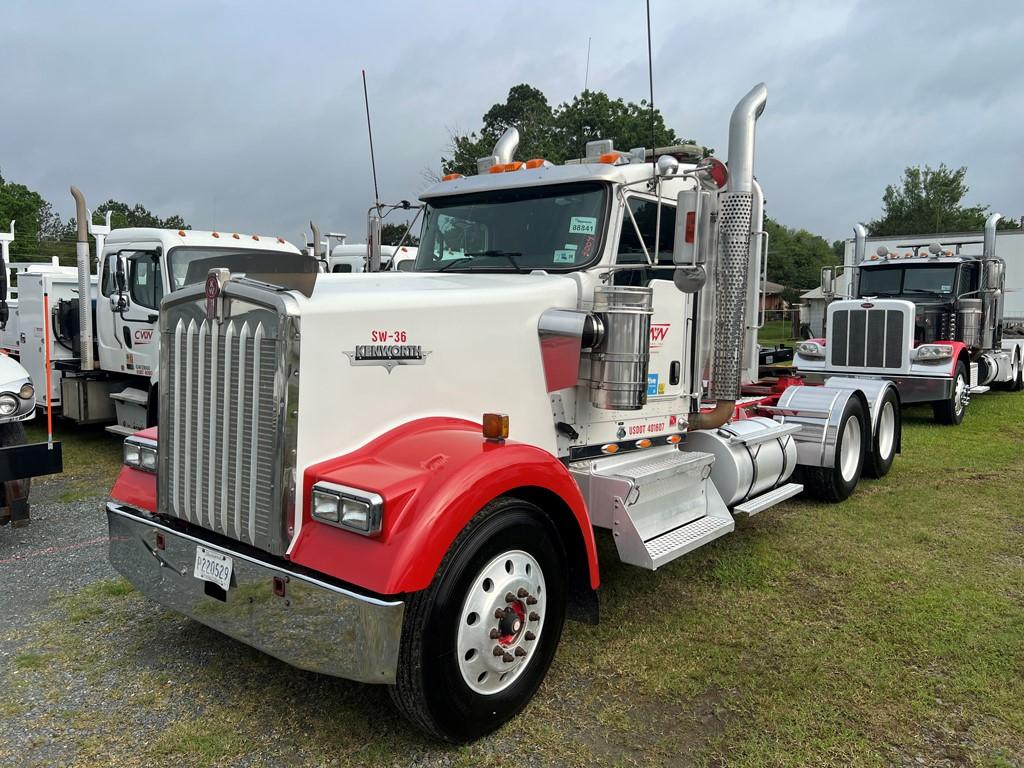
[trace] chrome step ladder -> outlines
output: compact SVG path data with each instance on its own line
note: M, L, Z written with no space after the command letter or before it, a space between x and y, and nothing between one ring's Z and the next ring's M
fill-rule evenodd
M612 531L621 561L647 569L653 570L733 530L736 524L710 479L713 455L700 452L682 452L675 445L571 463L569 467L586 500L593 524Z

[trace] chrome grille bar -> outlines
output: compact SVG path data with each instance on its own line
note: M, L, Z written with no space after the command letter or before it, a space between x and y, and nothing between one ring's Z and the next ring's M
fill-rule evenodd
M263 338L263 326L261 322L257 326L254 337L253 383L252 390L251 454L254 458L258 456L258 421L256 405L259 401L260 383L261 342ZM255 524L256 518L255 512L256 506L256 473L255 468L250 468L249 495L249 537L254 542L256 538Z
M235 437L236 460L235 467L234 498L234 505L236 537L241 538L242 534L241 517L242 465L244 431L242 428L244 415L246 368L245 364L247 345L250 333L248 322L244 322L240 333L239 346L239 377L236 400Z
M184 459L184 483L185 515L187 520L192 521L191 500L191 456L192 434L193 366L193 341L195 334L195 321L191 320L188 327L188 334L186 342L187 351L186 355L185 378L186 406L184 418L185 424Z
M229 321L225 330L223 392L221 443L221 481L220 485L221 493L221 530L227 531L228 527L228 485L227 480L229 463L229 441L231 425L229 405L231 392L232 354L232 343L234 336L234 323Z
M174 416L173 433L174 445L178 447L181 443L180 437L182 416L181 411L183 394L181 378L181 367L179 363L174 366L172 382L174 388L170 395L173 399L173 408ZM171 484L172 482L172 509L175 515L181 515L181 508L179 502L180 468L178 462L173 462ZM180 318L175 326L174 339L174 359L177 364L181 360L182 340L184 324Z
M217 374L219 366L218 353L218 323L215 319L210 321L210 333L209 380L209 434L207 463L208 467L207 490L206 502L208 506L209 524L211 529L217 530L215 519L215 483L217 456Z

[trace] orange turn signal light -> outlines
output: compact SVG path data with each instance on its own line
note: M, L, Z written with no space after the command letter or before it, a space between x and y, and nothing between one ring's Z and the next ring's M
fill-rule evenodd
M681 440L681 435L672 435L667 438L667 442L670 444L678 444Z
M484 413L482 420L482 426L483 436L488 439L495 440L503 440L508 438L509 432L509 418L507 414L489 413Z
M252 239L255 241L259 241L260 239L260 237L259 236L254 234L253 236L252 234Z
M599 162L605 164L614 164L618 161L621 156L620 153L612 151L602 154L599 158Z
M179 230L178 233L179 236L184 237L186 234L185 230Z
M219 232L215 231L211 233L213 238L219 238L220 236Z
M235 239L240 239L240 235L236 233L235 233L231 236Z
M441 181L444 182L455 180L463 177L462 173L449 173L442 177Z
M612 454L617 453L619 449L618 445L614 443L604 444L601 449L603 453Z
M533 169L543 167L544 163L546 162L544 158L534 158L526 161L525 166L526 169Z

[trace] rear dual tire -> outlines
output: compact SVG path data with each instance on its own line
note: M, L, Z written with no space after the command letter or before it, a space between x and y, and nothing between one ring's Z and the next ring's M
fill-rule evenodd
M870 435L870 429L866 410L860 398L852 396L846 402L840 419L834 458L831 466L825 467L801 466L801 479L808 494L822 501L833 503L841 502L852 494L864 471L867 452L866 444Z
M885 476L890 470L901 442L902 421L899 399L893 388L889 388L878 405L879 410L870 447L865 460L864 476L877 479Z
M413 594L407 602L403 626L396 683L390 693L399 710L416 726L435 738L454 743L466 743L492 732L520 712L538 689L553 659L565 618L567 591L566 558L557 532L549 519L537 506L515 498L499 498L485 506L456 538L428 589Z

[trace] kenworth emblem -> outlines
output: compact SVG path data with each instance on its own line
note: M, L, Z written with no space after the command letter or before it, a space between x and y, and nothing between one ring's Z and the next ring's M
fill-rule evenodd
M422 350L421 345L397 344L365 344L356 346L354 351L344 351L352 366L366 366L375 365L384 367L389 374L396 366L417 365L424 365L426 357L432 352Z
M230 278L230 270L223 268L214 268L209 271L205 285L206 311L208 320L222 319L222 307L223 301L221 296L223 286Z

